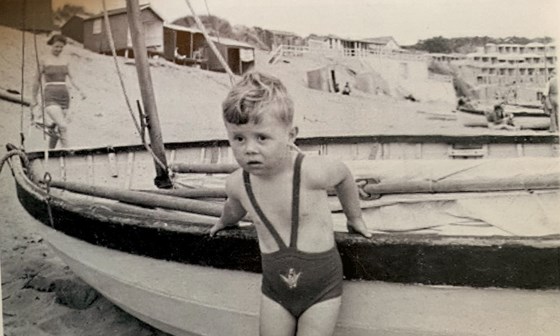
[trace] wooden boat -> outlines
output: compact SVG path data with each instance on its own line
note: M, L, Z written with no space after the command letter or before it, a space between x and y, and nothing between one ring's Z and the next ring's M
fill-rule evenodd
M514 125L522 129L542 130L550 128L550 116L544 113L542 109L521 106L505 105L505 112L510 112L513 116L513 121ZM484 108L475 108L461 107L457 109L457 118L462 125L472 127L487 127L488 123L484 112ZM487 107L488 110L493 107Z
M485 335L490 329L494 335L530 334L547 336L560 327L557 319L560 281L558 266L560 246L560 224L553 214L559 195L560 176L556 158L514 158L495 160L359 160L346 162L359 180L382 181L363 190L383 197L363 200L364 215L376 236L370 240L346 233L336 202L332 204L337 231L336 240L344 261L345 274L344 303L337 330L338 335L423 335ZM207 231L222 207L224 174L236 168L229 155L213 156L217 163L207 164L198 159L208 156L210 146L200 146L195 143L177 143L166 146L167 157L175 159L169 164L176 172L172 180L182 189L162 190L151 185L153 157L139 146L51 151L47 160L42 152L26 153L25 160L14 158L11 162L21 205L38 221L37 229L77 275L121 308L157 328L175 335L222 335L225 329L231 335L256 335L258 331L260 261L255 233L250 225L227 231L214 238L208 238ZM520 231L500 226L486 218L508 210L521 221L531 219ZM440 216L452 210L451 203L470 210L455 215L443 225ZM446 179L428 183L425 174L433 174L433 167L440 167L437 176L454 176L455 180ZM471 208L487 209L488 201L494 204L493 215L485 213L476 219ZM546 322L535 329L535 312ZM312 144L299 144L305 152ZM227 153L225 145L214 152ZM531 172L520 180L519 172ZM472 173L477 169L488 176ZM498 310L500 318L493 318Z
M512 136L489 135L485 137L449 136L326 137L299 139L297 145L309 155L329 155L346 160L360 182L364 214L375 235L371 240L345 232L340 207L333 198L331 205L337 230L335 238L343 259L345 276L343 304L336 335L549 335L559 330L560 273L558 269L560 250L560 231L557 216L550 214L556 207L560 180L557 159L557 136L520 135ZM236 168L225 140L165 144L152 143L151 153L142 146L101 147L25 153L13 146L8 147L18 198L21 204L37 221L37 230L77 275L122 309L157 328L174 335L258 335L258 313L260 289L260 255L255 232L249 222L211 238L206 233L222 209L224 175ZM155 185L174 185L175 189L160 189L154 186L154 158L165 164L169 171L156 164ZM494 146L509 148L499 155L514 158L494 160ZM479 160L449 160L453 158L483 158ZM502 227L510 221L516 227ZM141 52L135 52L141 64ZM492 202L492 212L485 210Z

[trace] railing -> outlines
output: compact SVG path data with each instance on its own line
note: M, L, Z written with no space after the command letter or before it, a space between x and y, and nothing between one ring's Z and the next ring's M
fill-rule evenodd
M271 62L277 54L284 56L301 56L305 54L314 54L327 56L350 57L373 57L397 59L401 60L420 61L426 61L429 57L423 54L411 54L402 52L395 50L382 48L370 49L353 49L349 48L333 49L325 47L293 46L294 45L280 45L273 53L269 62Z

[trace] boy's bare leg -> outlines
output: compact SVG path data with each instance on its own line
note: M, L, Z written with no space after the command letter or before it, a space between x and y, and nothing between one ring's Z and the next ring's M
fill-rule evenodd
M320 302L307 309L300 317L298 321L297 336L326 336L333 335L341 306L341 297L335 298Z
M296 328L296 319L284 308L280 304L261 294L260 319L260 336L294 336Z

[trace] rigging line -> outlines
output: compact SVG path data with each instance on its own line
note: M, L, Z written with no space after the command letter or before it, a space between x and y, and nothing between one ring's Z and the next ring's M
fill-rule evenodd
M35 57L37 68L37 72L38 76L40 93L41 101L40 105L42 118L42 125L41 127L43 135L43 140L46 140L46 137L48 133L46 127L45 111L44 104L44 92L43 87L41 67L40 63L38 50L37 43L37 34L34 34L34 40L33 38L34 45ZM33 109L31 112L33 116ZM33 97L31 98L35 98L37 97ZM33 119L32 122L34 122Z
M21 76L21 86L20 88L21 102L23 102L24 92L24 88L25 66L25 29L22 29L22 43L21 47L22 51ZM20 110L20 142L22 149L24 146L25 138L23 133L24 111L24 104L20 104L21 109ZM25 18L22 19L23 23L22 28L25 28ZM24 2L23 8L25 8L25 0Z
M102 1L103 7L103 13L105 25L106 34L109 40L112 55L123 94L128 110L132 119L137 132L141 135L142 133L140 126L134 115L131 105L122 76L118 62L115 47L114 41L111 28L107 10L106 9L106 1L104 0ZM163 169L168 172L169 168L157 157L151 148L146 142L143 138L141 140L143 145L153 158L156 163Z
M208 15L208 19L211 20L211 16L207 0L204 0L206 8L206 10ZM220 44L220 34L219 29L215 32L216 34L217 40Z
M225 61L222 55L217 48L211 39L211 38L206 29L202 23L200 19L195 12L189 0L185 0L187 5L189 8L199 28L202 32L208 44L229 76L230 82L233 87L235 76L229 67L229 66Z

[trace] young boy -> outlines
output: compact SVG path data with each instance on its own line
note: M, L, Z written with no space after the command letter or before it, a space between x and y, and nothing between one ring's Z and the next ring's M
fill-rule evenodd
M341 303L342 287L342 263L334 240L333 225L327 199L326 189L335 187L347 218L349 230L371 237L362 218L357 188L350 172L343 163L322 157L305 157L296 151L294 143L298 130L293 125L293 104L283 84L274 77L256 72L248 74L232 89L223 103L223 116L228 138L236 160L241 168L230 175L226 182L227 201L220 219L210 232L212 236L221 230L234 225L249 212L257 231L262 260L263 275L260 314L260 335L296 335L333 335Z

